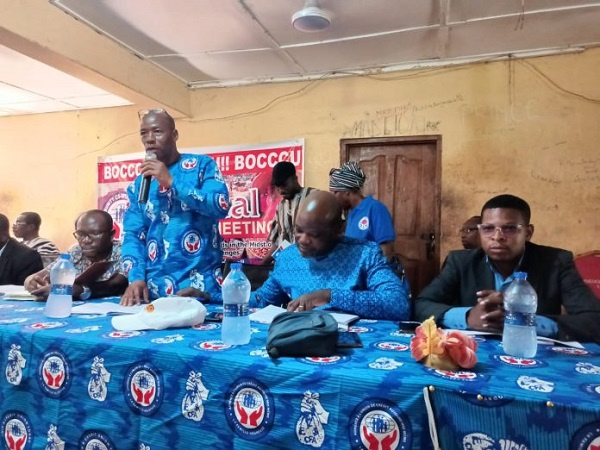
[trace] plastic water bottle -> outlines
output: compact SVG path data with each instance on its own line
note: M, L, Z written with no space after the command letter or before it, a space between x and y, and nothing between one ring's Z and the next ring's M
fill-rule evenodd
M70 259L70 254L61 254L59 259L50 271L50 277L51 287L49 296L44 309L44 313L47 317L54 318L63 318L71 316L72 302L72 296L73 284L77 274L76 270Z
M514 272L515 279L504 292L504 300L505 318L502 342L504 350L508 355L524 358L531 358L535 356L537 351L536 318L537 304L537 294L533 288L526 279L528 275L524 272Z
M224 311L222 325L222 341L228 345L243 345L249 343L251 334L249 312L249 299L251 290L251 286L249 281L243 272L242 267L240 263L232 263L230 272L223 282L222 287L223 307Z

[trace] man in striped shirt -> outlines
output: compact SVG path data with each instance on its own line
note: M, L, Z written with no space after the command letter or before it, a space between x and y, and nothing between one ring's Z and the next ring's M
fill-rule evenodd
M295 165L288 161L281 161L274 166L272 174L271 186L278 191L282 198L272 222L269 237L272 245L268 252L262 260L262 264L270 264L273 260L273 254L285 240L290 243L295 243L294 230L295 217L300 204L314 188L300 186L296 173Z
M14 223L12 228L14 236L21 239L22 244L26 245L32 249L36 250L41 256L44 267L46 267L59 256L59 251L55 245L49 240L39 236L39 231L41 224L41 219L40 215L34 212L22 212L17 218Z

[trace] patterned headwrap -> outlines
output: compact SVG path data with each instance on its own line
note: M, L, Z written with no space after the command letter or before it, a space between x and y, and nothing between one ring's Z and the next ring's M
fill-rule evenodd
M330 174L329 187L330 191L356 191L361 189L365 183L366 175L359 165L353 160L342 165L339 169L335 168L330 170Z

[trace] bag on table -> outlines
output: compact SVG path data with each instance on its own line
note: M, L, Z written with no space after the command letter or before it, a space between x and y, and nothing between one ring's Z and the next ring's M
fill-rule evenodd
M276 316L269 327L266 348L269 355L273 358L277 358L281 356L292 356L296 357L309 356L330 356L335 353L338 335L338 324L331 314L321 311L312 311L300 312L285 312Z

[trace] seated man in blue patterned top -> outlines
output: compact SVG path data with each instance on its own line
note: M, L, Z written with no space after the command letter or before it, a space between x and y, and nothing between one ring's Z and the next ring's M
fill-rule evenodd
M355 314L367 319L407 320L409 316L408 292L387 264L379 247L376 243L342 237L341 206L334 196L328 192L314 191L300 205L295 224L295 243L283 251L277 260L273 271L263 286L251 296L251 306L281 305L289 302L287 311L303 311L326 305L332 308Z

